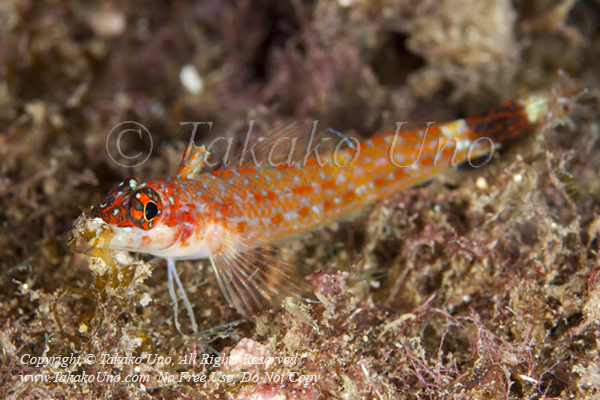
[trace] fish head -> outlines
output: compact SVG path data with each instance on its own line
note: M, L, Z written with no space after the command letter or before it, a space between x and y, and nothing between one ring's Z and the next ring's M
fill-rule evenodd
M134 177L128 177L123 181L108 192L108 193L97 206L92 215L93 218L100 218L107 224L119 227L135 227L146 231L152 229L158 222L163 211L162 202L157 192L153 188Z
M160 194L161 190L160 184L155 182L143 183L133 176L127 178L108 192L91 214L91 218L102 222L104 234L109 241L108 248L112 250L124 250L154 254L167 247L175 240L177 227L169 226L166 222L171 212L169 203L165 201ZM102 237L103 231L99 229L98 234Z
M100 243L109 250L121 250L146 253L162 258L183 259L193 259L210 257L222 241L219 226L214 223L207 212L208 206L197 199L188 199L184 190L178 190L177 183L160 180L143 183L134 177L129 177L116 186L107 194L93 211L90 219L98 222L101 228L95 230L94 244Z

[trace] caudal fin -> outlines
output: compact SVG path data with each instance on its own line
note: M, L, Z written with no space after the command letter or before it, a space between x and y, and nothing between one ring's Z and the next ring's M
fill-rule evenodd
M473 141L479 138L485 138L494 143L499 143L517 137L522 134L530 131L536 126L541 124L554 126L564 124L565 120L572 111L577 101L587 90L586 86L570 83L562 83L550 89L535 91L530 93L515 100L505 102L500 105L489 110L485 113L465 119L471 129Z

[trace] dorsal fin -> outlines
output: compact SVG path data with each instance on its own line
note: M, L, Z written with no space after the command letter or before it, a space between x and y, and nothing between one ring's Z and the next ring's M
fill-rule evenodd
M324 131L317 129L318 120L313 121L281 123L266 131L259 137L253 137L251 133L254 121L250 121L250 125L243 148L230 160L226 160L225 168L247 168L289 166L299 163L316 161L322 163L333 155L336 150L340 151L349 147L353 147L359 143L358 139L346 137L341 133L330 128Z
M372 139L376 140L395 133L397 130L399 135L414 135L415 132L425 130L429 122L433 128L448 122L456 120L454 113L445 104L438 100L434 99L416 104L406 110L399 112L395 115L380 129L372 135Z
M191 141L183 156L177 175L177 179L188 179L190 180L197 179L202 172L204 167L207 165L207 161L211 153L207 151L204 145L200 146L196 146L194 142Z

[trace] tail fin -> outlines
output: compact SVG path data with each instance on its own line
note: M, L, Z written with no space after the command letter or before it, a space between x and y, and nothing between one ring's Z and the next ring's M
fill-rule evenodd
M533 92L521 97L517 101L522 108L530 124L547 123L555 125L560 124L571 112L576 103L588 90L586 85L570 82L566 78L561 82L550 89Z
M570 114L575 103L581 96L587 92L587 87L582 85L563 82L559 85L550 89L532 92L515 100L505 102L483 114L465 119L467 123L472 130L474 139L485 137L496 143L514 138L530 130L535 126L540 124L556 126L564 123L566 118Z

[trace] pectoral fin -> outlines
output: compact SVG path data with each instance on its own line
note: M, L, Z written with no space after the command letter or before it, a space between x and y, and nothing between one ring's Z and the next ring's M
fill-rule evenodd
M245 317L249 317L266 309L279 307L285 298L307 292L308 284L295 268L277 257L275 249L270 246L264 246L257 248L253 248L238 242L235 246L229 246L217 256L212 257L211 261L220 287L230 305L234 307Z

